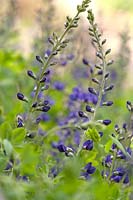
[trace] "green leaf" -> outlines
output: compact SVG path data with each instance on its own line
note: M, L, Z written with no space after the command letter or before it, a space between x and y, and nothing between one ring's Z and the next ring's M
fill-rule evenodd
M19 146L23 143L25 135L26 135L26 131L25 128L21 127L23 128L17 128L12 131L12 136L11 140L13 145L18 146Z
M7 162L8 159L7 156L5 156L3 152L0 152L0 172L3 172L4 168L5 169Z
M109 152L112 145L112 140L109 140L105 145L105 152L108 153Z
M11 123L8 123L7 121L3 123L2 124L0 127L0 136L3 140L4 139L6 138L10 140L11 136L12 128L10 124Z
M125 155L125 156L130 157L130 156L125 150L123 146L117 139L118 138L112 137L110 134L109 136L112 140L117 146Z
M36 170L37 166L39 163L39 152L33 144L25 144L23 147L22 151L20 153L21 164L20 165L20 170L23 175L29 174L30 175L36 174Z
M95 143L96 142L100 141L100 136L96 128L94 127L90 128L88 128L85 132L85 136L88 138L92 139Z
M9 140L5 139L3 141L4 149L7 155L10 156L11 156L11 155L13 151L13 147L11 143L10 144Z

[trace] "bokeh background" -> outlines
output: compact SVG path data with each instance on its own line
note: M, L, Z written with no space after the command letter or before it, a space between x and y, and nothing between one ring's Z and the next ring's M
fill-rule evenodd
M11 99L16 103L16 93L23 88L23 90L26 94L30 93L34 85L29 81L27 86L26 70L33 67L35 72L37 71L35 57L37 55L44 56L46 52L50 47L48 43L48 37L52 35L53 32L57 32L58 35L63 32L65 19L67 15L74 16L77 5L81 3L81 0L5 0L0 0L1 5L0 14L0 97L1 111L2 112L6 113L12 109L12 104L8 104ZM115 100L116 98L116 109L119 115L124 110L126 100L133 99L132 90L133 92L133 80L132 76L133 72L133 6L133 0L118 0L114 1L110 0L92 0L90 6L93 10L96 20L100 29L107 41L106 47L112 49L111 58L115 61L113 66L111 69L111 80L116 86L114 92L112 95ZM86 18L86 14L82 14L78 29L68 35L71 41L59 59L61 60L56 67L56 80L55 75L53 80L57 81L58 80L63 82L67 85L66 94L70 94L71 89L79 84L83 84L87 88L88 80L84 80L89 78L87 66L84 66L82 61L84 57L90 64L94 65L96 60L95 52L91 44L90 38L88 35L88 22ZM68 55L73 55L74 59L70 63L67 59ZM16 110L18 109L18 105L16 105ZM6 98L9 101L5 101Z
M63 25L66 15L71 15L71 16L75 13L77 4L81 3L81 0L49 0L51 1L43 0L38 0L36 3L36 0L1 0L0 21L0 45L1 49L8 48L19 51L25 56L27 56L35 50L33 47L35 42L35 38L42 38L42 41L44 41L47 35L51 34L54 30L63 30ZM93 9L98 23L105 36L107 37L109 46L112 48L112 53L117 53L120 47L121 39L120 34L125 33L129 37L128 44L132 55L133 55L132 45L133 41L132 34L133 36L133 1L131 0L124 1L124 0L111 1L111 0L106 1L104 0L92 0L91 6ZM133 87L132 75L133 71L132 68L133 56L130 56L129 61L128 72L126 85L129 87ZM83 27L82 31L79 30L80 34L84 41L88 40L87 35L88 22L83 19L80 25ZM85 54L89 56L90 52L88 50ZM83 44L86 44L85 49L88 48L86 42Z

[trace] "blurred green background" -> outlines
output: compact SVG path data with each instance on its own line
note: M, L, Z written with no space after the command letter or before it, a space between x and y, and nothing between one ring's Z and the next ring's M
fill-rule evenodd
M63 30L63 26L66 14L67 15L73 16L77 5L82 1L58 0L38 0L38 3L34 0L6 0L8 1L1 0L0 21L0 96L1 112L6 113L12 110L12 106L16 101L16 92L22 88L27 95L32 89L32 82L28 80L29 87L27 87L27 83L26 70L33 67L35 71L37 70L36 66L35 57L37 55L44 55L44 53L49 47L47 39L55 30L59 35ZM104 1L96 0L91 2L91 6L94 11L98 25L106 38L108 39L107 47L111 47L112 51L111 57L115 62L111 72L117 77L112 80L117 86L112 94L116 101L116 107L119 116L123 111L126 99L132 100L133 98L132 92L133 88L132 74L133 72L132 64L133 52L132 48L133 18L132 7L133 2L129 0L125 2L124 0L111 1ZM88 36L88 23L84 14L80 22L78 29L70 35L71 42L63 54L74 54L75 58L73 61L68 64L67 69L63 68L57 66L59 73L58 80L67 80L66 77L68 78L67 85L67 90L70 92L73 87L78 84L73 76L71 78L71 71L78 66L82 66L82 58L86 58L93 63L95 62L94 50L92 48L90 40ZM87 88L87 81L81 80L81 83Z

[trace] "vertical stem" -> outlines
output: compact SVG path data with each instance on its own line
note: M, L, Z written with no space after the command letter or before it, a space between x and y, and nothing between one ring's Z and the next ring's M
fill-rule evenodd
M102 46L100 43L97 33L95 29L95 25L93 23L92 25L94 36L97 42L98 48L99 53L101 54L102 60L103 71L101 84L99 90L98 102L97 102L94 113L92 117L92 121L93 121L95 120L97 111L100 106L101 100L102 100L102 96L104 92L105 81L106 67L106 61Z

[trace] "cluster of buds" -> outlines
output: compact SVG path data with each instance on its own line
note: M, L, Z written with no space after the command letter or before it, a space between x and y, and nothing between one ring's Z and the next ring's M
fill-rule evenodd
M107 155L104 159L102 163L106 168L104 170L102 174L103 176L107 178L111 181L116 182L123 182L124 184L128 184L130 180L129 179L129 175L131 171L132 165L132 154L131 143L133 136L133 130L132 121L133 123L132 114L132 103L129 101L127 101L127 108L131 113L130 122L129 124L125 123L124 122L121 128L117 123L115 126L115 133L113 133L111 137L114 143L112 145L110 149L110 154Z
M106 92L111 91L114 87L113 83L112 85L111 83L109 86L107 82L110 76L110 74L107 70L107 67L111 65L113 62L113 60L108 60L107 56L111 51L111 49L104 50L104 47L103 47L106 42L106 39L102 39L102 36L98 29L98 27L96 23L95 24L94 16L91 10L89 10L87 19L88 18L90 25L89 30L89 34L91 37L96 50L96 56L98 59L98 63L96 64L95 65L93 70L91 70L91 86L88 87L88 92L92 95L96 96L96 97L98 100L96 104L94 106L92 103L88 105L87 103L86 107L86 111L84 112L80 110L79 112L79 116L82 117L87 118L90 120L94 121L95 118L97 113L97 110L99 107L106 106L108 107L113 105L113 101L109 100L110 101L103 101L103 99L105 99ZM111 121L110 119L105 119L103 120L97 120L97 123L101 123L107 126L108 125L112 122ZM89 61L87 61L84 57L83 62L84 64L88 66L89 66Z

